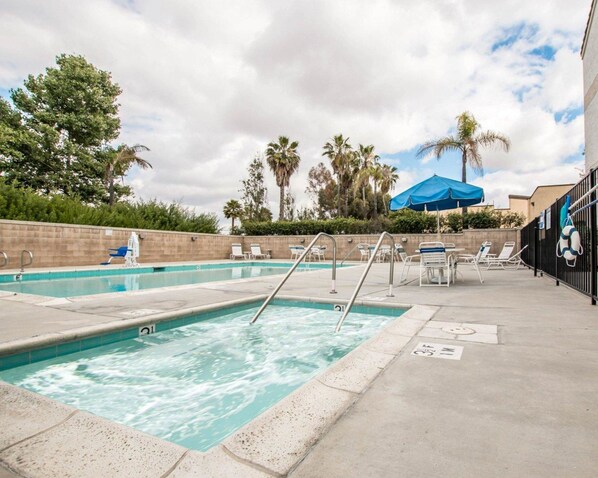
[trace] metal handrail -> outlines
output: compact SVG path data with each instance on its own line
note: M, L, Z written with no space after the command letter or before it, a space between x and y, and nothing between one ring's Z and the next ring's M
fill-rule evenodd
M381 233L380 237L375 247L364 271L350 299L346 306L343 314L337 324L335 331L339 332L344 321L351 309L362 286L365 279L381 246L383 241L386 236L392 241L392 247L390 257L389 288L387 297L392 297L394 296L392 292L394 275L394 261L395 241L392 235L385 231Z
M250 322L251 324L255 323L258 318L264 310L269 304L290 276L304 259L310 253L311 249L320 238L321 237L327 237L331 239L333 243L332 281L332 287L331 294L335 294L337 293L335 289L336 285L336 253L337 249L336 240L333 236L322 232L317 234L310 244L305 249L301 256L297 260L278 285L263 304Z
M4 260L3 261L3 262L0 266L0 267L4 267L8 265L9 261L8 256L5 252L1 251L0 252L0 259Z
M347 259L361 244L362 243L358 243L345 255L340 264L342 266Z
M27 250L22 250L21 253L20 261L21 269L21 273L24 272L24 267L31 265L33 262L33 255L31 251ZM24 256L26 255L30 256L29 257L29 262L25 263L24 260Z

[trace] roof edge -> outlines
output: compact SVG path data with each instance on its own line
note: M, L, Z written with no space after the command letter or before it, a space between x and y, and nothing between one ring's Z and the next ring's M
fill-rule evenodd
M585 52L588 39L590 32L592 21L595 13L598 0L593 0L591 5L590 10L588 17L580 51L580 55L583 60Z

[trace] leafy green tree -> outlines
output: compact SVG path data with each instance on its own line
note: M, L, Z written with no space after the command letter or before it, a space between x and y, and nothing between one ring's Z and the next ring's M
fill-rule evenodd
M249 165L248 169L249 177L241 181L242 187L240 191L242 194L242 202L244 206L244 218L249 221L267 221L272 219L272 214L267 205L267 189L264 182L264 165L262 156L258 153Z
M231 235L235 230L235 219L242 217L243 211L243 207L241 203L237 200L231 199L224 205L223 212L226 219L231 219Z
M151 164L137 154L144 151L150 151L148 147L138 144L131 146L123 144L115 149L110 148L110 152L107 160L105 164L105 175L106 187L109 193L109 205L112 206L115 201L115 177L124 177L132 166L136 165L142 169L152 168Z
M385 208L386 215L388 213L388 204L390 199L386 197L394 187L399 178L396 167L385 164L383 164L381 168L380 181L380 191L383 197L383 201Z
M482 159L479 149L487 147L502 147L507 153L510 148L510 141L505 135L491 131L480 131L481 126L470 112L464 112L457 117L457 134L425 142L417 152L417 156L424 156L431 153L438 159L445 153L449 151L456 151L461 153L462 171L462 182L467 182L467 175L466 168L468 164L475 171L483 175L483 166ZM465 214L468 208L462 208Z
M300 157L297 150L299 143L296 141L291 142L288 137L283 136L279 136L278 142L270 142L267 147L265 155L268 164L276 179L276 185L280 188L279 209L279 222L285 219L285 189L289 186L291 176L297 171L300 161Z
M314 203L314 210L317 211L317 218L322 219L327 219L335 215L336 210L335 201L336 182L334 180L330 171L322 161L308 171L308 185L305 191L310 195Z
M340 134L332 137L332 141L327 142L323 147L324 151L322 155L327 157L330 161L334 173L337 177L337 215L342 215L346 217L348 214L348 203L349 199L348 195L353 181L353 175L357 161L355 153L349 142L349 138L345 138Z
M356 153L356 158L358 162L358 171L355 182L355 187L361 189L362 195L362 200L364 204L367 204L366 197L366 189L369 184L375 164L377 164L380 158L374 151L374 145L365 146L359 143Z
M47 68L45 73L37 76L29 75L22 88L11 90L11 97L14 108L11 114L6 112L6 105L2 106L3 113L1 120L5 127L10 120L19 117L19 127L12 128L21 137L13 151L2 151L4 167L9 179L45 192L60 192L70 196L77 196L88 202L99 202L105 195L103 165L98 159L103 148L118 137L120 126L117 98L121 91L120 87L112 82L110 73L98 69L80 56L62 54L56 58L57 68Z

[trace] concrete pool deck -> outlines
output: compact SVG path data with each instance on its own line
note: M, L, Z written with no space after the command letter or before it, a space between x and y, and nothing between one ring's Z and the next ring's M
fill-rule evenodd
M285 444L286 435L298 433L309 424L277 429L272 442L258 444L259 459L241 444L217 447L207 454L197 453L115 424L28 393L16 397L10 386L14 402L0 401L0 424L12 421L16 405L22 406L30 428L13 438L0 425L0 463L19 476L227 476L409 476L417 474L452 476L595 476L598 465L598 313L588 299L546 278L534 278L530 271L484 271L485 283L481 285L472 271L464 270L464 280L451 287L420 288L413 282L394 289L395 298L387 298L388 264L375 264L359 297L374 303L419 304L435 315L412 329L410 334L398 333L390 343L401 345L374 377L358 394L339 387L339 397L348 404L300 455L276 465L289 451ZM0 293L0 347L46 334L63 334L69 330L122 321L269 294L281 276L246 280L55 302ZM338 270L337 295L330 295L330 270L295 274L281 291L281 295L329 299L346 303L363 268L359 267ZM461 360L447 360L411 354L420 343L444 344L452 348L463 347ZM108 434L99 433L93 424L103 420ZM304 408L303 414L311 414L326 401ZM54 406L55 414L31 414ZM409 278L414 279L418 271L414 267ZM291 415L289 423L298 421Z

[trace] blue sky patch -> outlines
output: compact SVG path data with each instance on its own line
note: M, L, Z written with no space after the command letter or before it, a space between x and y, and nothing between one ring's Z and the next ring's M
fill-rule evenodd
M583 106L580 105L575 107L569 108L555 112L554 114L554 118L556 122L564 123L568 123L584 113Z
M530 51L529 52L530 55L538 56L539 57L550 61L554 60L555 55L557 50L553 47L549 45L543 45L538 47L537 47Z

